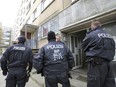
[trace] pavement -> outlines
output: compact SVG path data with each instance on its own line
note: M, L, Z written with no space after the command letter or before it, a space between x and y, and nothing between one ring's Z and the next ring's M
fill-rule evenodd
M87 81L87 77L86 77L85 73L81 74L78 74L81 72L78 72L77 70L72 72L71 71L72 79L70 79L71 87L86 87L87 86L87 82L85 81ZM32 71L31 77L36 83L37 81L37 84L41 87L45 87L44 77L43 77L39 74L34 73L36 72L34 68ZM57 87L62 87L59 83L59 86Z
M35 69L33 69L28 83L27 83L25 87L45 87L44 76L43 78L40 74L36 74L35 71ZM70 74L72 74L73 79L70 79L71 85L71 87L86 87L86 74L85 77L83 73L83 75L78 75L80 74L76 71L74 71ZM5 87L5 80L6 76L4 76L3 77L2 72L0 69L0 87ZM62 87L59 83L59 86L57 87Z
M36 82L30 77L29 81L26 85L26 87L41 87L36 83L38 82ZM2 75L2 71L0 69L0 87L5 87L5 79L7 77Z
M0 87L5 87L5 79L6 77L2 75L1 69L0 71Z

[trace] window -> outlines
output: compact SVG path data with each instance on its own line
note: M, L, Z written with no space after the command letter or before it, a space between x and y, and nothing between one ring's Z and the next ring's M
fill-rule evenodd
M55 0L42 0L41 5L42 11L53 1Z
M53 32L58 32L58 28L59 30L58 25L59 25L58 22L58 17L53 18L52 20L50 20L49 24L50 30L55 31Z
M39 4L37 8L37 11L35 15L37 18L41 13L41 4Z
M55 32L56 34L58 32L59 28L58 16L54 18L49 21L43 25L41 27L42 33L42 37L46 37L49 30L50 31L51 30Z
M27 8L27 13L26 13L27 15L31 7L31 2L30 2L27 7L26 10Z
M33 23L31 22L31 18L29 18L27 22L29 24Z
M47 34L49 30L48 29L46 26L43 26L43 36L44 38Z
M27 21L28 24L30 24L37 18L36 13L37 13L37 9L35 9L35 10L28 20Z
M29 6L29 10L31 7L31 1L28 6Z
M34 21L37 17L36 18L37 9L35 9L33 13L33 16L32 21Z

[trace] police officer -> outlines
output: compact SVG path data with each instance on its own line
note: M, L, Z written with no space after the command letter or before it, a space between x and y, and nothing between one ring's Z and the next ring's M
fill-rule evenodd
M110 62L112 61L115 54L115 43L111 35L104 31L101 26L100 22L97 20L93 20L91 23L91 29L93 29L89 32L87 34L85 38L82 43L83 50L85 51L88 62L88 66L87 83L87 87L115 87L115 83L114 76L112 71Z
M6 87L16 87L16 84L19 87L25 87L26 82L28 78L27 77L27 71L29 76L30 71L31 73L32 65L32 61L33 55L31 50L32 49L28 47L24 45L24 44L26 40L24 36L20 36L19 38L18 36L18 44L13 44L15 45L11 46L8 48L7 49L4 53L1 60L1 68L3 72L3 75L7 75L6 80Z
M48 37L47 38L49 42L49 43L43 46L40 50L40 51L36 57L34 58L33 62L35 69L36 67L37 72L41 73L42 72L45 78L45 83L46 87L58 87L58 83L62 84L62 87L70 87L70 84L68 75L69 71L73 68L74 60L74 59L71 52L70 51L63 43L60 43L56 41L55 33L53 31L49 31L48 33ZM42 70L42 71L40 70L41 68Z
M62 42L61 41L61 37L58 33L56 36L56 41Z

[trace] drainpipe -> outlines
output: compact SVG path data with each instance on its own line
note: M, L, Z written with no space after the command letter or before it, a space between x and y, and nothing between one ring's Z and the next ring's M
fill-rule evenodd
M27 26L25 24L25 37L27 40Z
M26 44L28 47L28 44L27 41L28 43L27 38L27 25L25 25L25 32Z
M36 29L36 50L38 47L38 29Z

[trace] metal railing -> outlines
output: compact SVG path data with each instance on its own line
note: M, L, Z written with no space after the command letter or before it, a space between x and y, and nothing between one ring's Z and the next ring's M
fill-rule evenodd
M26 43L27 45L28 46L32 49L36 49L37 47L37 41L32 39L29 40L28 39Z

